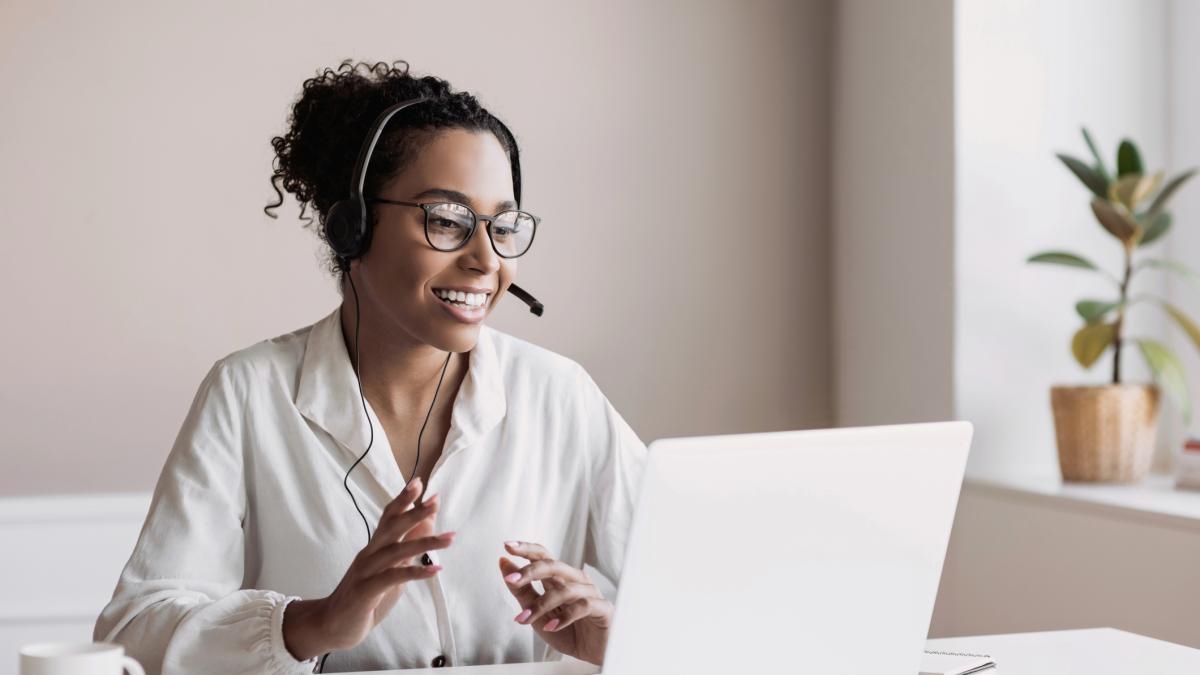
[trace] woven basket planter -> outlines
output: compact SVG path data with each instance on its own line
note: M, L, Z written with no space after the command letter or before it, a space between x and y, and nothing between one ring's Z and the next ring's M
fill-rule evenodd
M1149 470L1156 442L1159 389L1153 385L1120 384L1099 386L1056 386L1051 388L1051 398L1061 472L1065 481L1109 482L1131 483L1141 481Z

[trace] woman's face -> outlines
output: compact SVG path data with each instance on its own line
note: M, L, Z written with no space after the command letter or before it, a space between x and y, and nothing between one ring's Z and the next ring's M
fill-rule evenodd
M424 230L425 212L419 207L372 203L378 216L368 252L352 262L352 272L365 313L374 313L387 333L407 333L414 342L427 344L444 351L467 352L476 345L480 325L516 277L517 261L499 257L491 246L484 221L479 223L469 241L458 250L447 252L436 250L426 240ZM454 202L467 205L477 214L487 216L515 207L509 158L493 133L451 129L438 132L420 149L414 161L372 197L423 203ZM486 295L477 309L453 304L438 296L449 289Z

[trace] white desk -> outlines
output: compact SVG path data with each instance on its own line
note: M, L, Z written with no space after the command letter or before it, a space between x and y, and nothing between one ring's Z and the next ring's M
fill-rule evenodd
M1110 628L936 639L926 642L929 649L990 654L996 661L998 675L1125 675L1145 673L1156 675L1194 675L1200 672L1200 650L1190 648ZM438 675L591 675L599 671L595 666L577 661L409 670L377 671L373 674L359 673L351 675L377 675L381 673Z
M1124 675L1142 674L1167 675L1200 673L1200 650L1190 648L1110 628L1091 629L938 639L928 641L927 648L943 651L961 651L974 653L978 650L994 657L999 675Z

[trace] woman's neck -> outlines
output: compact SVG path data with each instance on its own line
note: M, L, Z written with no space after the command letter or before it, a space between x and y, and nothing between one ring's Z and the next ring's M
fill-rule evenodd
M365 308L359 325L358 346L362 353L359 376L365 394L378 414L407 417L418 412L423 416L429 408L444 366L446 372L438 398L443 405L446 392L456 391L467 370L468 354L454 354L447 365L448 353L418 340L402 330L386 327ZM352 300L343 302L340 314L343 334L352 366L356 365L355 338L355 308Z

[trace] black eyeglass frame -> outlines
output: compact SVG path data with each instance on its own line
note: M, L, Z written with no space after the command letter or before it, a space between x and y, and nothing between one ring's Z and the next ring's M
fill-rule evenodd
M507 209L491 216L477 214L470 206L457 202L444 201L438 202L414 202L373 197L364 200L368 203L378 203L419 207L425 212L424 233L427 242L433 249L444 252L452 252L461 249L470 242L481 220L486 222L486 232L493 251L499 256L506 259L516 259L526 254L532 246L540 223L540 217L526 211L518 209ZM466 209L473 216L472 224L470 232L459 245L452 249L444 249L434 245L429 237L429 218L433 208L446 205L452 205ZM503 254L499 251L493 238L491 228L496 219L508 212L513 212L528 215L533 221L533 232L524 251L516 255L511 256Z

